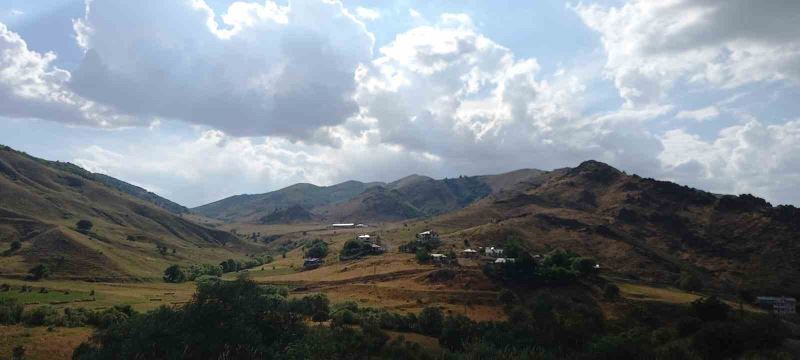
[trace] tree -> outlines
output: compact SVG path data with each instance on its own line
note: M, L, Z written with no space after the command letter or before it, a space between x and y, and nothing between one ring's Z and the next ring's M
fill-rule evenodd
M47 278L51 273L51 272L48 266L44 264L40 264L29 270L29 272L33 280L38 280L43 278Z
M693 274L688 272L683 272L680 279L679 283L679 287L685 290L690 291L700 291L703 287L703 282Z
M186 281L186 276L182 269L179 265L170 265L164 272L163 278L165 282L174 283L181 283Z
M77 222L76 225L77 230L83 233L88 233L93 228L93 224L92 222L88 220L82 219Z
M614 300L618 299L620 294L620 290L618 286L617 285L612 283L607 283L609 284L606 284L603 291L603 295L605 299L610 300Z
M597 264L593 258L587 257L578 257L573 259L571 268L579 274L584 276L594 274L596 271L595 265Z
M311 246L305 255L310 258L324 258L328 253L328 247L326 243L321 240L317 239L312 242Z
M418 262L422 263L426 263L430 261L431 260L431 256L426 249L422 248L418 248L416 252L416 258Z
M705 321L723 321L727 319L731 309L729 305L721 301L716 296L712 296L708 298L701 298L696 300L691 303L690 308L691 315Z
M504 289L499 293L498 298L498 300L503 304L507 306L513 304L515 297L514 293L510 290L508 289Z
M9 250L11 252L13 252L20 249L21 247L21 243L19 240L15 240L11 242Z
M472 336L473 338L475 325L470 319L462 315L456 316L449 316L445 318L442 325L441 334L439 338L439 343L452 351L462 351L466 344L470 343Z
M434 336L438 336L441 334L443 323L443 313L439 308L435 307L427 307L422 310L418 318L419 327L422 333L427 335Z

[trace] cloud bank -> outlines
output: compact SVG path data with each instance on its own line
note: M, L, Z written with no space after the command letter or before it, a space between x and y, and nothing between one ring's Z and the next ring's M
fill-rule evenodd
M723 2L703 0L631 1L617 7L588 4L569 5L578 18L598 35L598 63L564 62L556 71L544 70L537 58L519 56L514 49L489 38L469 15L441 13L396 34L393 40L376 49L370 28L388 20L392 12L369 8L348 9L338 1L292 0L286 6L270 2L236 2L217 15L203 0L161 1L88 1L85 16L74 21L75 39L86 55L74 70L55 67L56 54L31 51L21 37L0 23L0 116L44 119L76 125L110 128L151 126L156 135L161 121L181 121L193 136L172 144L157 136L129 147L85 146L75 158L82 166L156 188L191 206L240 192L262 192L295 182L328 184L349 179L390 180L415 172L438 176L493 173L524 167L558 168L594 158L645 176L666 178L721 193L753 192L775 202L800 204L800 196L792 188L800 175L798 114L786 120L763 115L718 99L740 91L748 97L747 86L771 84L780 90L800 87L800 45L793 24L800 23L800 5L795 1L756 2L737 0ZM597 110L597 98L610 103Z

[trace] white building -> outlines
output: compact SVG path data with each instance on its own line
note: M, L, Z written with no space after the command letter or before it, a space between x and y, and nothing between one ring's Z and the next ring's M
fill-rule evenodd
M796 299L791 297L770 297L762 296L756 298L756 304L769 310L772 310L774 313L779 315L794 314L796 313Z
M497 258L494 262L495 264L499 264L514 263L516 259L512 258Z
M367 234L365 234L357 236L357 240L364 242L372 242L374 241L373 237Z
M331 226L336 229L337 228L353 228L357 225L353 223L335 223L331 225Z
M485 254L486 256L497 257L502 257L503 255L503 249L499 248L492 247L489 247L485 248Z

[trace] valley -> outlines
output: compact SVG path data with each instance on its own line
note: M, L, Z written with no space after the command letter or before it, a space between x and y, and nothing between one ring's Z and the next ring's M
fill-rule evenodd
M509 305L500 296L511 288L524 305L537 299L562 298L591 307L609 321L625 318L632 308L665 305L683 307L715 294L730 306L761 315L766 311L741 301L738 294L743 290L756 294L800 296L798 210L789 206L774 206L752 196L715 195L671 183L629 175L600 162L588 161L576 167L550 171L521 170L503 174L438 180L416 175L389 183L361 183L353 181L326 187L300 184L262 195L239 195L189 210L140 188L63 163L52 163L6 148L0 151L0 247L7 250L0 259L0 301L15 301L28 312L43 306L67 313L73 308L106 313L122 306L137 312L182 307L196 300L197 284L202 280L167 282L161 278L172 264L186 271L197 265L216 267L225 260L241 265L218 278L232 284L244 278L257 284L287 288L287 299L299 301L323 293L333 307L344 304L406 316L436 308L449 317L462 316L475 322L509 322ZM535 285L495 278L486 269L500 256L485 256L483 249L494 246L549 260L558 250L593 260L600 270L594 275L548 285ZM71 352L51 353L43 343L53 341L76 347L92 333L85 325L74 327L0 325L0 333L10 341L0 342L0 355L21 344L34 349L26 353L32 358L68 358ZM438 244L430 251L448 255L447 264L420 260L420 254L403 251L410 244L418 243L418 234L428 230L436 232ZM385 329L394 339L400 336L431 351L442 351L436 337L397 328ZM344 258L347 247L361 234L368 234L383 251ZM310 250L324 243L320 267L304 268ZM619 289L619 300L610 301L605 293L610 284ZM47 275L33 280L32 267L47 266ZM349 228L331 227L336 222L366 225ZM466 256L465 249L478 249L478 256ZM82 219L92 223L90 229L80 228Z

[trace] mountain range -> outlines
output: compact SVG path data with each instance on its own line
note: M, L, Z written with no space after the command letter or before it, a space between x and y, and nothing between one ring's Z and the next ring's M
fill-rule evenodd
M610 274L664 284L677 284L687 277L695 278L708 287L731 293L739 289L755 289L764 294L800 294L800 210L790 205L774 205L752 195L718 195L669 182L627 174L601 162L587 161L575 167L547 171L524 169L502 174L438 179L414 175L389 183L350 181L330 186L299 184L264 194L234 196L188 211L229 222L267 224L338 222L404 222L410 228L433 228L442 234L448 246L504 246L516 241L531 253L545 253L559 248L594 257ZM22 243L21 249L5 251L0 265L0 275L23 276L34 264L49 264L60 277L99 279L137 279L157 276L168 264L216 263L227 258L243 258L271 247L193 222L184 208L143 189L104 175L94 174L71 164L41 160L6 147L0 149L0 246L5 248L15 240ZM76 221L86 219L95 225L89 232L77 230Z

